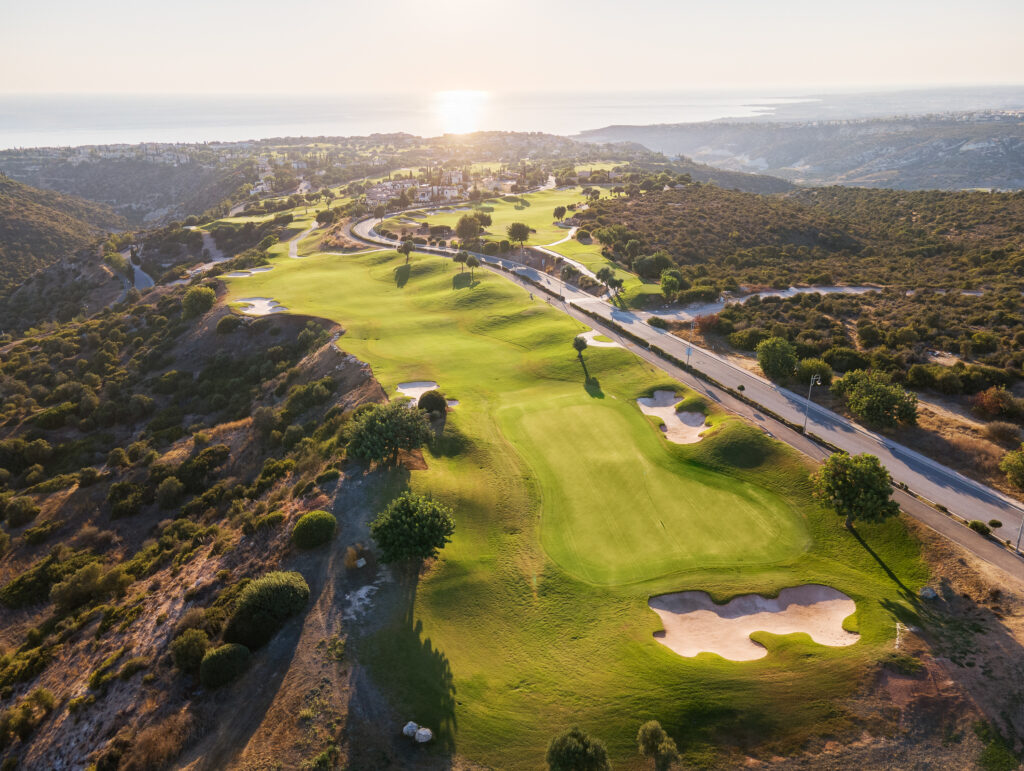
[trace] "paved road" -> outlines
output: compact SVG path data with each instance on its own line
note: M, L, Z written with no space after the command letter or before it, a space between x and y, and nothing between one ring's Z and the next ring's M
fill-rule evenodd
M1024 508L1019 503L924 456L773 383L740 368L725 359L645 323L646 314L623 310L532 268L505 259L476 254L485 265L501 267L542 284L566 299L550 304L590 325L596 322L580 312L583 308L618 324L640 338L664 350L731 389L742 387L743 394L764 408L790 422L801 426L807 416L807 433L854 454L865 452L878 456L896 482L905 483L914 493L946 507L965 519L998 520L1004 524L995 533L999 538L1015 542L1024 517ZM770 418L722 390L687 374L650 352L606 328L602 331L623 343L647 361L699 391L710 395L728 409L769 428L772 434L818 460L829 452L807 437ZM898 493L897 498L904 510L985 559L1024 577L1024 561L990 542L909 495ZM398 242L380 237L373 229L377 221L369 218L350 227L352 235L367 242L393 246ZM420 247L425 251L441 254L454 253L452 249Z
M299 242L308 236L314 230L318 227L318 223L314 222L309 228L301 232L289 241L289 258L298 259L300 258L298 251Z

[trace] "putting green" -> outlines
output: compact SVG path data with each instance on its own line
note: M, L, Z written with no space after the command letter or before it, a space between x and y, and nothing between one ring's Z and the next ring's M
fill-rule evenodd
M564 402L537 410L519 408L512 420L502 417L512 441L522 450L543 491L542 542L549 555L570 574L592 583L615 584L646 580L669 573L698 568L764 564L782 560L801 552L809 540L800 520L783 500L760 487L676 460L656 444L661 440L652 430L637 431L632 415L605 403Z

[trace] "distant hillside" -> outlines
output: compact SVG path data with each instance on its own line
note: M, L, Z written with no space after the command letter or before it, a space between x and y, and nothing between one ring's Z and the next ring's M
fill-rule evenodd
M638 161L631 163L629 167L655 172L666 171L689 174L695 182L710 183L722 188L751 193L781 193L794 190L796 186L792 183L780 178L766 175L723 170L685 158L670 162Z
M60 193L36 189L7 178L0 177L0 294L20 284L38 271L51 265L60 259L90 246L102 235L104 230L123 227L125 221L107 206Z
M1016 114L972 114L872 120L794 123L706 123L642 126L615 126L583 132L578 138L596 142L631 141L670 155L680 154L721 169L768 174L806 185L838 184L867 187L956 190L973 188L1024 189L1024 121Z

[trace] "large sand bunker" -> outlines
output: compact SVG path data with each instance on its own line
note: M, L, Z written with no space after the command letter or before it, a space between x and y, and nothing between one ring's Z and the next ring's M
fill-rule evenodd
M246 315L261 316L277 313L286 312L288 309L271 298L259 297L254 297L250 298L243 298L238 301L241 304L240 311Z
M664 645L681 656L692 657L702 652L711 652L730 660L745 661L760 659L767 655L767 649L750 639L749 634L760 631L778 634L807 633L815 643L830 646L847 646L859 641L859 635L844 630L841 622L857 610L854 601L838 590L823 585L810 584L782 590L776 599L754 594L735 597L724 605L716 605L706 592L696 591L673 593L651 597L648 604L661 618L664 630L653 635Z
M662 429L665 433L668 440L680 444L687 444L699 442L705 426L705 415L699 412L689 411L676 412L675 406L680 400L672 391L664 390L657 390L652 397L637 398L638 405L642 413L660 418L664 424Z

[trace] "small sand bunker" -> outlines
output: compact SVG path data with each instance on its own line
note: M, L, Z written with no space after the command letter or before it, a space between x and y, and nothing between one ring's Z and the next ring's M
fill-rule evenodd
M249 277L255 274L269 271L273 269L273 266L261 266L243 270L233 271L225 274L226 277L233 278Z
M842 621L857 610L854 601L838 590L823 585L810 584L784 589L773 599L754 594L735 597L724 605L716 605L705 591L680 592L651 597L647 604L661 619L665 630L655 633L655 638L680 656L692 657L702 652L714 653L732 661L749 661L766 657L767 649L750 639L750 633L761 631L776 634L806 633L818 644L837 647L852 645L860 639L860 635L844 631Z
M284 312L288 310L286 307L280 305L277 301L270 298L260 297L255 297L251 298L242 298L238 302L242 304L240 311L246 315L261 316Z
M595 330L591 330L580 335L582 337L587 341L588 346L597 347L622 347L621 344L611 340L605 341L594 339L600 336L605 336Z
M428 391L438 389L438 384L433 381L411 381L398 384L397 389L401 394L410 398L416 403L422 395Z
M705 427L706 418L702 413L690 411L677 412L675 406L680 400L672 391L664 390L657 390L652 397L646 397L637 399L638 406L644 414L660 418L664 424L662 429L665 433L668 440L680 444L687 444L699 442Z

